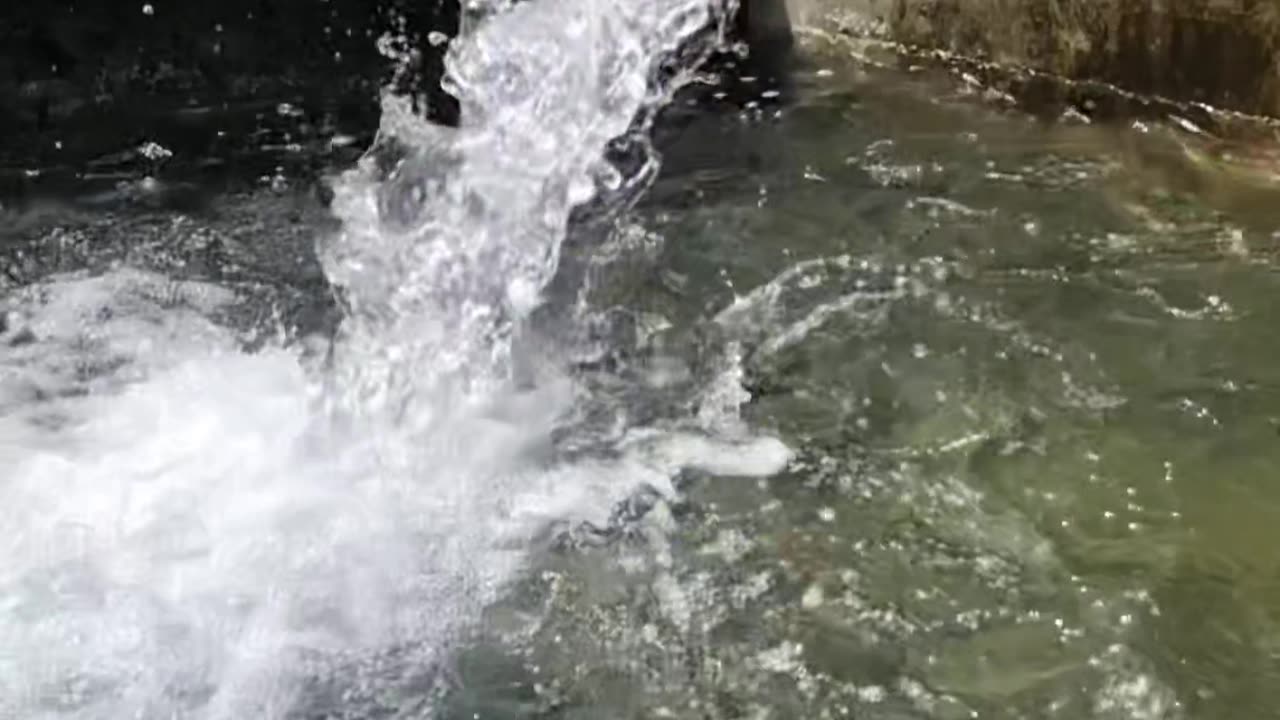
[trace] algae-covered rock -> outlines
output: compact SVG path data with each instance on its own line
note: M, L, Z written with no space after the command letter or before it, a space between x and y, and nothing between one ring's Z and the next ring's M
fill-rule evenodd
M877 28L884 36L904 44L941 49L1066 76L1112 82L1131 91L1205 103L1251 113L1280 116L1280 4L1272 0L791 0L796 8L792 15L809 24L832 19L855 33Z

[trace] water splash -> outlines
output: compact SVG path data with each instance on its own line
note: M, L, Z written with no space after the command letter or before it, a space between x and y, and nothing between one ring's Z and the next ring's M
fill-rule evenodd
M340 181L334 204L347 229L324 249L327 273L345 291L350 311L337 364L342 407L366 417L379 416L412 433L420 433L461 403L487 398L510 376L512 334L555 271L571 210L590 199L601 185L614 190L630 180L604 158L605 144L629 132L645 109L657 106L674 83L654 83L657 61L678 51L700 30L723 23L723 8L707 0L579 2L549 0L521 4L490 17L473 34L450 49L446 84L461 102L462 126L456 130L424 123L398 97L386 97L378 148Z
M555 269L570 213L600 190L644 182L653 165L627 175L603 159L607 142L640 129L681 76L660 61L677 53L704 52L724 24L725 8L713 0L540 0L506 8L495 2L481 24L450 49L448 82L462 103L463 123L457 130L426 125L388 96L378 146L337 184L334 206L345 229L322 248L322 261L348 312L326 370L313 374L294 352L276 346L252 355L240 352L236 335L215 322L217 306L232 301L211 286L188 287L213 305L183 309L202 318L194 335L173 321L166 298L119 288L120 276L89 284L60 277L5 302L43 351L1 356L7 388L46 384L21 410L0 414L4 476L0 484L0 715L26 718L281 717L373 704L399 712L421 704L452 635L518 571L529 539L553 520L607 515L612 504L642 483L661 487L680 464L743 464L701 438L642 434L620 460L557 468L538 458L558 418L576 399L573 384L550 369L518 393L513 386L514 340ZM31 358L65 359L67 347L111 349L113 362L58 375ZM69 388L85 372L120 379L103 387ZM133 277L127 287L164 284L164 278ZM785 454L766 443L763 455L775 466ZM386 687L417 689L390 700Z

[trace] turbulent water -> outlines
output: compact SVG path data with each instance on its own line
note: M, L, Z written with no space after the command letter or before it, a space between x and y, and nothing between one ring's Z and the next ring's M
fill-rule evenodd
M1275 717L1280 703L1280 599L1275 438L1280 424L1280 336L1273 331L1280 251L1275 127L1235 140L1215 137L1210 109L1127 98L1138 114L1116 122L1116 107L1037 95L1031 112L976 77L929 71L841 39L801 32L801 60L779 86L724 51L702 64L728 9L709 0L482 2L451 47L449 85L462 101L462 128L430 127L396 97L385 97L376 138L333 101L291 97L240 106L170 108L139 148L109 132L76 140L113 148L78 179L57 168L0 167L54 197L0 210L0 718L312 718L830 720L1209 720ZM193 126L237 153L214 180L250 172L251 191L207 182ZM298 185L304 169L325 161L337 168L329 209Z
M572 328L585 309L564 305L561 336L540 339L530 319L556 269L571 212L602 190L615 194L651 175L651 161L625 173L605 160L606 144L628 134L643 150L647 117L715 39L727 9L708 0L542 0L494 9L450 50L448 84L461 100L464 122L458 130L429 126L388 96L375 149L337 182L334 208L342 227L321 243L320 262L345 315L334 340L296 338L287 328L247 347L241 296L233 289L116 260L104 268L43 276L8 297L0 383L0 639L0 716L30 718L274 717L368 713L371 707L426 711L452 642L521 570L527 549L545 534L589 520L604 528L615 505L642 488L666 494L676 470L699 466L751 473L775 470L788 454L778 443L720 431L737 411L729 402L721 416L645 428L613 423L603 435L613 451L566 455L560 448L603 422L586 417L591 391L562 371L576 350Z

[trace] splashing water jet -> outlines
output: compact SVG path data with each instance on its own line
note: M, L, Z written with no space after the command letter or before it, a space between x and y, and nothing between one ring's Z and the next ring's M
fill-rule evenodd
M644 182L644 174L625 177L602 157L607 142L638 133L681 76L659 66L664 59L698 57L719 37L728 9L714 0L538 0L509 7L496 1L483 8L484 21L450 48L446 81L463 109L459 129L426 124L399 98L387 96L375 150L337 181L334 208L344 229L320 248L322 261L347 310L328 368L312 374L284 347L245 355L232 332L205 318L235 301L226 290L134 271L54 277L9 299L12 311L40 340L2 358L0 382L0 585L0 716L28 718L289 717L307 713L319 686L332 681L345 688L331 704L358 703L415 674L430 678L454 634L520 569L523 547L550 520L607 515L611 505L642 484L668 488L670 472L701 454L741 470L742 460L685 437L664 454L651 447L629 459L556 467L527 460L525 449L542 441L579 391L549 370L537 389L519 398L512 387L515 337L554 273L571 211L604 187ZM72 382L77 353L111 358L110 370L85 393L55 391ZM25 404L24 388L38 386L60 400Z

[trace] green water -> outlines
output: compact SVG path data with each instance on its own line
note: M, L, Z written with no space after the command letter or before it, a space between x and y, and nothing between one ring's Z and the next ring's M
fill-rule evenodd
M800 74L794 105L698 115L672 142L666 176L612 234L616 258L599 293L658 327L638 367L672 358L713 364L740 356L751 427L780 436L797 454L787 472L764 481L694 474L682 480L683 498L657 506L613 542L547 550L528 579L488 613L482 630L460 656L446 716L462 718L1057 718L1226 720L1280 717L1280 334L1274 330L1280 291L1280 188L1263 178L1193 161L1204 141L1170 123L1105 127L1039 122L975 98L953 79L828 60Z
M959 719L1242 720L1280 717L1280 338L1273 308L1280 307L1280 183L1262 145L1236 147L1237 163L1213 160L1219 144L1168 121L1092 125L1032 120L941 74L882 69L826 55L797 74L794 99L671 112L662 125L665 172L639 205L565 247L566 275L587 277L589 307L624 311L618 371L586 376L591 402L661 428L737 402L739 383L750 391L742 413L751 431L779 436L796 454L787 471L765 480L686 472L677 498L642 505L606 539L550 533L527 574L461 643L439 714L449 719ZM234 286L305 334L335 323L327 289L307 248L334 225L300 182L293 191L266 190L174 214L163 207L101 215L114 193L89 202L7 217L0 247L6 253L47 222L60 227L2 269L4 291L51 272L137 262ZM269 182L292 165L252 145L243 164ZM417 717L429 702L388 697L386 717Z

